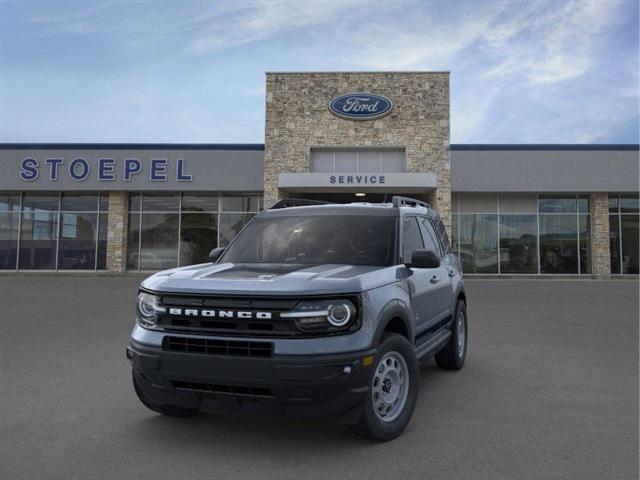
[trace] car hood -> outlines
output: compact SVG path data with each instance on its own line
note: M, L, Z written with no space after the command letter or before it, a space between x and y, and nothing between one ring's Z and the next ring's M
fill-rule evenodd
M340 265L336 264L315 266L275 264L241 264L227 263L217 264L207 263L158 272L142 282L141 287L160 292L247 295L308 295L362 292L397 281L400 277L402 266L385 267Z

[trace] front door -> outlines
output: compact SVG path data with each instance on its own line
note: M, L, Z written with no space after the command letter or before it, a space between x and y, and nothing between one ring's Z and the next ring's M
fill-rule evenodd
M447 287L450 283L447 270L444 266L432 269L411 267L411 274L407 279L410 290L412 305L412 311L418 335L433 326L448 315L448 308L444 304L444 298L447 293ZM422 233L418 223L418 218L413 216L403 217L402 232L402 254L404 263L410 263L412 253L416 250L426 248ZM435 249L436 254L440 252Z

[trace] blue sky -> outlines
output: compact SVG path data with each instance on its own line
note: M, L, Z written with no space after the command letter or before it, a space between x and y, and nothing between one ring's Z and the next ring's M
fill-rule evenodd
M451 70L452 143L638 143L639 135L638 1L464 2L215 2L155 1L103 2L1 1L0 142L264 142L264 71L380 70Z

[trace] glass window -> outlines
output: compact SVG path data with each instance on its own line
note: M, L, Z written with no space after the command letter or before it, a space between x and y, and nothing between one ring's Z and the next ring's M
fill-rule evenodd
M424 243L415 217L407 217L403 219L402 230L402 248L403 262L407 263L411 262L413 251L420 249L424 249Z
M328 173L334 171L333 164L333 151L313 151L311 154L311 172L317 172Z
M144 193L142 200L142 212L177 212L179 209L179 194L166 194Z
M579 195L578 198L578 212L587 214L590 213L590 203L589 196L587 195Z
M435 226L441 242L444 252L445 253L450 253L451 249L448 236L445 225L439 217L435 222Z
M131 193L129 199L129 211L134 212L139 212L141 209L141 194L137 193Z
M213 214L203 213L183 213L181 220L180 243L180 265L188 265L208 262L208 256L211 250L217 247L218 235L218 231L217 226L218 222L217 213Z
M34 211L23 211L20 243L19 264L19 269L55 269L56 265L56 249L58 225L58 212ZM48 201L44 200L41 202L30 202L31 209L35 205L46 206ZM24 194L25 199L29 195Z
M334 153L335 157L335 172L357 172L357 150L346 150L344 151L337 151Z
M524 214L520 215L500 215L500 273L526 273L533 274L538 273L537 234L537 216Z
M621 213L639 213L639 196L635 195L620 195L620 209Z
M62 193L61 208L64 211L98 211L98 194L69 193Z
M311 265L326 264L380 265L392 265L394 258L394 250L396 218L389 216L354 216L350 215L318 216L309 215L302 217L262 217L255 220L240 234L221 259L222 262L250 263L281 263ZM416 220L412 218L414 237L422 243ZM342 232L336 235L335 231Z
M577 213L577 199L575 195L572 196L540 196L538 201L539 211L541 213Z
M620 215L621 225L622 260L621 265L623 274L639 274L639 258L640 254L639 235L639 215Z
M23 211L32 211L36 210L57 212L59 208L59 194L39 193L25 193L23 197Z
M142 224L140 246L140 270L159 270L177 267L178 239L178 214L172 213L148 213L142 215Z
M540 215L540 273L578 274L578 253L577 230L577 221L575 215Z
M358 172L380 172L381 170L380 151L365 151L367 150L358 152Z
M99 210L103 212L108 212L109 206L109 193L103 192L99 194Z
M443 253L438 240L437 241L437 236L429 219L425 217L420 217L419 222L422 228L423 237L424 243L424 248L432 251L441 257Z
M621 264L620 249L621 245L620 238L620 232L619 215L609 215L610 231L610 253L611 273L616 274L621 274Z
M581 214L579 217L579 226L580 270L580 274L590 274L592 265L591 258L591 237L590 216Z
M458 214L452 214L452 226L451 247L454 254L459 255L458 242L458 226L459 218Z
M0 211L0 270L11 270L16 268L17 254L17 246L19 223L19 213L7 212Z
M246 224L253 218L254 214L226 213L220 215L219 238L219 246L227 246Z
M140 228L140 223L141 215L138 213L130 213L128 219L127 246L127 269L134 270L139 270L139 256Z
M15 211L20 211L20 193L4 192L0 192L0 212Z
M406 172L405 161L405 154L404 150L382 150L381 154L382 172Z
M205 212L218 212L218 201L219 197L218 193L185 193L182 197L182 203L181 205L182 211Z
M220 199L222 212L258 212L258 203L259 197L255 195L222 195Z
M458 230L460 250L460 259L463 265L464 272L475 273L498 273L498 238L497 215L489 214L461 214L459 217L459 230Z
M58 269L71 269L94 270L96 261L97 219L97 213L67 213L63 212L61 215L59 249L58 256ZM96 202L95 206L97 206L97 197Z
M608 198L608 202L609 212L612 213L618 213L619 211L619 202L618 195L616 194L609 194Z
M108 228L108 215L105 213L100 213L99 216L98 242L97 255L97 262L96 267L98 270L102 270L106 269L106 263Z

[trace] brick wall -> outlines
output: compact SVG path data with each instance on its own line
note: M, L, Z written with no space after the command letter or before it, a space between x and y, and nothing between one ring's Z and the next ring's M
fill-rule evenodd
M108 225L107 244L107 269L112 272L124 272L126 269L126 256L128 212L128 201L129 197L127 192L118 191L109 193Z
M610 258L610 234L608 202L608 194L605 192L591 193L591 233L592 263L592 273L598 277L608 277L611 271Z
M264 199L267 207L287 195L278 189L278 174L286 172L297 173L310 172L310 150L315 147L400 147L405 149L407 172L435 172L438 177L438 189L430 194L430 202L440 212L446 225L450 230L451 219L450 140L449 74L424 72L383 72L369 73L339 72L335 73L266 73L266 92L265 172ZM367 121L357 121L340 118L330 112L328 106L334 96L352 92L367 92L383 95L392 100L394 107L390 114L379 119Z

